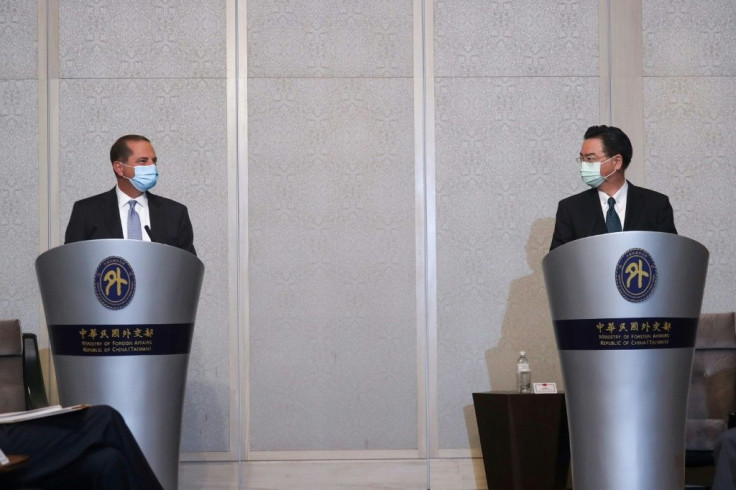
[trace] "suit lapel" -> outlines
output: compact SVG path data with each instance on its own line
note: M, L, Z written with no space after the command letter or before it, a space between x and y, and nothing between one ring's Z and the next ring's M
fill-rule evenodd
M639 188L627 181L629 187L627 193L626 212L624 222L624 231L629 231L635 228L636 223L635 222L636 218L642 216L643 209L642 208L643 204L640 198Z
M149 210L150 227L152 231L152 233L156 233L156 231L161 230L163 225L162 220L160 202L157 196L152 194L148 191L147 195Z
M112 238L124 238L121 221L116 191L114 187L112 190L104 194L104 199L105 201L103 206L104 220Z
M586 193L585 214L586 229L589 230L587 236L593 236L606 233L607 231L605 221L602 212L602 210L598 195L598 191L596 188L592 188Z

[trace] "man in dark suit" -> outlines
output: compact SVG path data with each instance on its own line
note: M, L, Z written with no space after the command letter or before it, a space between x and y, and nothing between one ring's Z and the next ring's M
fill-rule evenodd
M631 184L625 178L625 171L629 166L633 152L631 142L624 132L618 128L603 125L590 127L586 132L578 160L582 180L592 188L559 202L550 250L573 240L616 231L658 231L676 234L672 208L666 195Z
M110 406L100 405L77 411L15 423L0 424L0 449L9 454L25 455L30 457L25 464L6 473L0 471L0 489L37 487L45 489L135 490L160 490L162 487L121 415Z
M117 186L109 191L78 201L74 204L65 235L65 243L87 240L111 238L139 239L167 244L186 250L196 255L193 243L193 232L187 209L184 205L172 200L151 194L148 190L156 184L158 173L156 168L157 156L149 139L138 135L127 135L118 139L109 151L112 168L117 180Z

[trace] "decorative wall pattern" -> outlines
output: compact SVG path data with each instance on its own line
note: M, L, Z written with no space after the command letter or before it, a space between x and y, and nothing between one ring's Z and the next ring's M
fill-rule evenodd
M250 79L249 86L250 342L250 406L251 448L255 450L302 449L398 449L417 448L417 407L413 168L412 83L410 79Z
M225 76L225 0L209 0L205 2L194 0L138 0L122 2L114 0L62 0L59 4L61 78L201 78Z
M248 1L248 86L250 329L250 448L254 450L408 449L417 448L417 374L414 207L412 0L271 2Z
M438 383L439 445L441 449L479 447L472 401L473 391L514 389L516 360L519 350L526 350L531 362L534 380L562 382L541 269L541 261L550 246L557 201L583 189L574 162L586 127L598 123L598 1L559 1L542 4L531 0L487 2L478 0L449 1L435 0L436 177L437 181Z
M37 43L37 15L36 2L27 2L20 0L1 0L0 6L0 94L0 147L2 178L0 185L0 250L0 268L3 272L3 278L0 282L0 318L19 318L24 331L38 332L40 319L38 287L36 281L34 263L39 251L39 182L38 146L39 124L38 118Z
M644 76L733 76L736 72L736 57L732 56L736 48L736 34L733 27L736 23L736 9L732 1L720 0L705 2L694 0L642 0L642 13L644 56Z
M281 2L262 0L248 0L248 76L253 77L408 77L412 76L412 0L309 0Z
M38 26L36 2L20 0L0 0L0 47L0 79L35 79L37 74L37 32Z
M39 200L38 131L38 82L34 80L0 80L0 134L4 135L0 142L0 164L2 182L0 187L0 268L3 277L0 281L0 317L5 319L18 318L24 331L39 332L39 297L34 264L39 252Z
M736 77L658 77L645 79L645 125L647 142L646 151L646 180L648 185L668 195L673 205L676 225L680 234L698 240L710 250L710 259L703 308L707 312L733 311L736 294L733 277L736 272L736 259L733 244L736 240L736 232L731 224L730 202L733 198L733 186L736 181L736 168L732 163L732 156L736 150L732 134L736 126L736 103L733 96L736 86Z
M439 79L436 83L436 105L438 329L438 376L440 448L450 448L477 447L475 417L472 407L472 392L515 389L515 365L519 350L526 350L532 365L533 380L561 382L557 354L540 263L549 248L558 200L583 189L574 160L586 128L597 120L597 78L485 78Z
M736 180L736 168L731 162L736 146L732 134L736 126L734 91L736 87L736 60L732 54L736 48L736 36L732 27L736 19L736 4L728 0L721 0L703 3L687 0L668 2L660 0L643 0L642 7L644 47L644 119L646 139L646 180L648 185L669 195L675 212L675 220L679 233L703 243L711 252L703 308L707 312L733 311L736 289L733 279L736 269L736 256L733 249L736 233L730 225L730 202L733 198L733 184Z
M533 0L435 0L435 75L439 77L452 76L582 76L598 76L597 34L598 30L598 0L560 0L541 2Z

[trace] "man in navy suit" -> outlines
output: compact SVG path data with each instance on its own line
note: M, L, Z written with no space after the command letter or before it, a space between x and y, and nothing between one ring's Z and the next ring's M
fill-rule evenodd
M629 166L633 152L631 142L624 132L618 128L604 125L590 127L586 132L578 160L582 180L592 188L559 202L550 250L573 240L616 231L656 231L676 234L672 208L666 195L631 184L625 177L625 171Z
M111 148L110 157L112 168L117 180L117 185L109 191L78 201L74 204L65 235L65 243L87 240L111 238L139 239L167 244L186 250L196 255L193 243L193 230L186 207L178 202L152 194L147 191L156 184L158 173L156 165L157 157L150 140L140 135L127 135L118 139Z
M110 406L98 405L82 410L21 422L0 425L0 449L7 453L29 456L28 462L10 472L0 472L0 488L23 488L111 490L162 490L161 485L121 415Z

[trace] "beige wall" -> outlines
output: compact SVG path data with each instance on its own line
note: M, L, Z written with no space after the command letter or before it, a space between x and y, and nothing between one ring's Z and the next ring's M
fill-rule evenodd
M599 123L619 125L633 138L635 150L629 178L671 196L679 232L704 243L712 253L704 311L733 311L734 233L727 216L736 177L733 164L734 94L736 6L729 0L708 2L656 0L448 0L166 1L0 0L0 113L2 182L0 186L0 314L18 318L48 346L32 263L38 253L60 244L73 201L113 186L105 154L118 135L136 131L152 138L161 162L160 193L186 203L193 218L196 247L207 268L190 363L182 443L182 488L295 488L347 488L374 483L393 488L482 488L483 471L468 458L479 455L471 392L513 388L515 359L520 349L528 351L535 381L561 381L540 266L550 240L557 200L583 189L574 162L585 127Z

